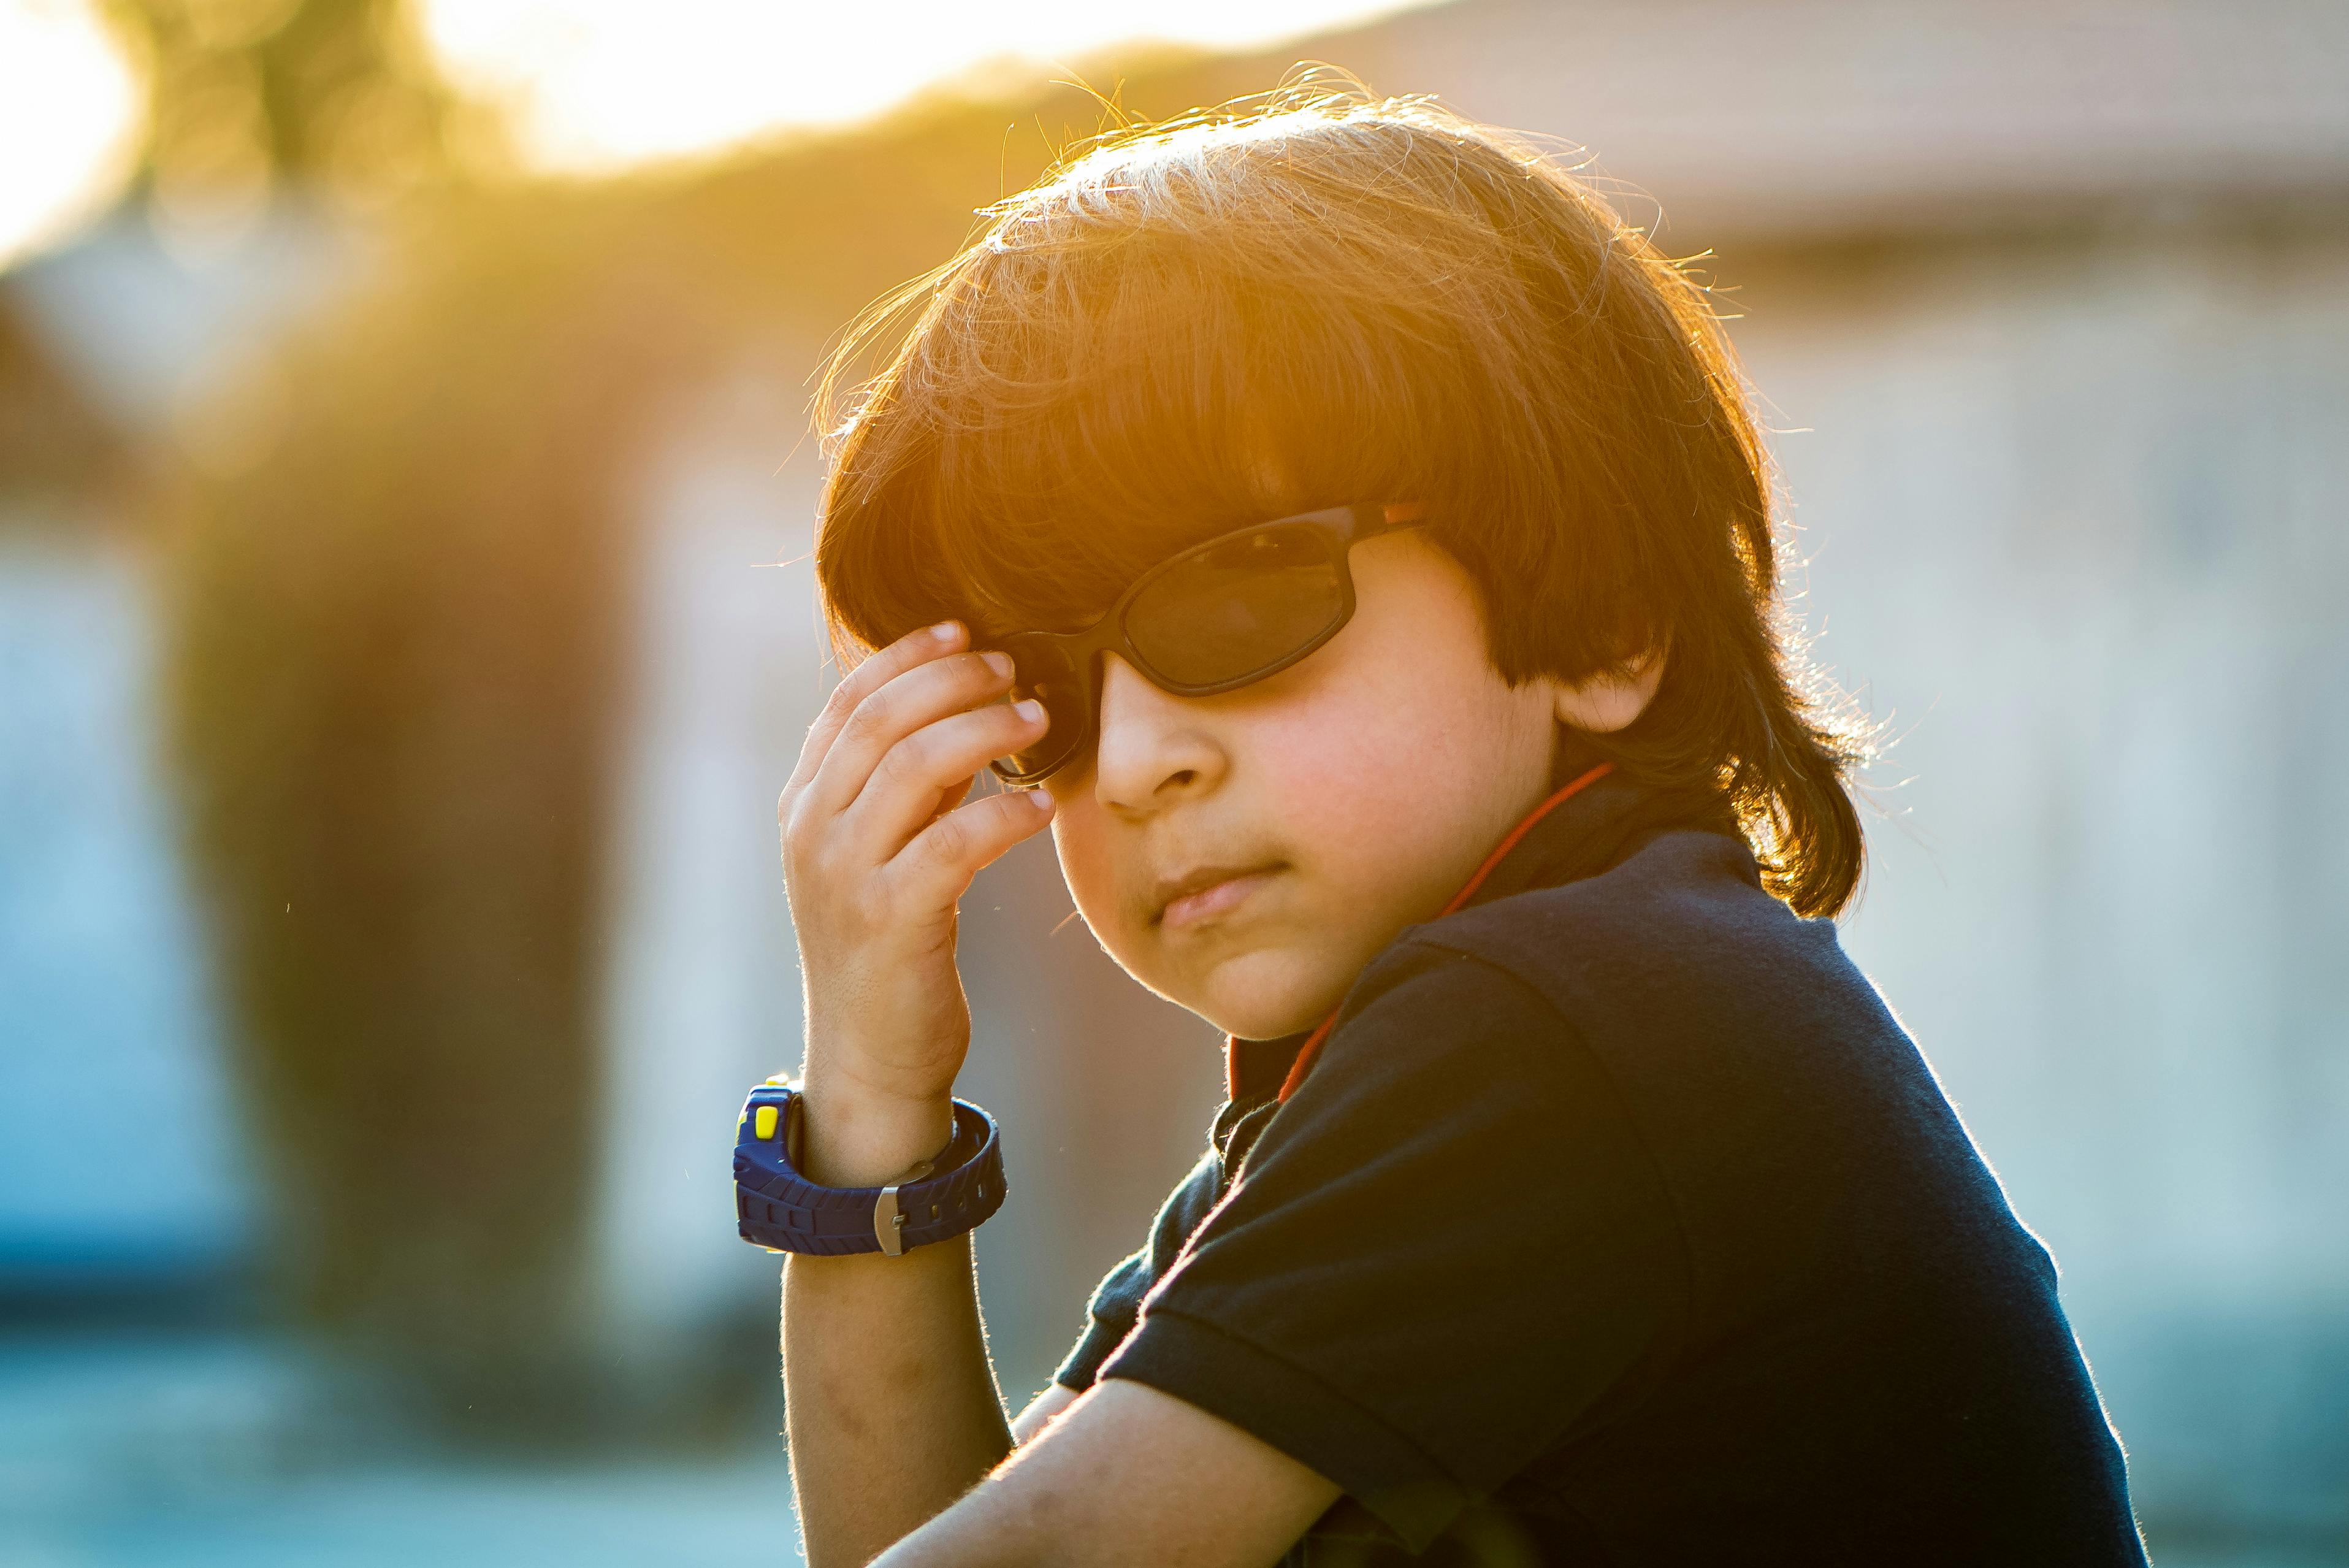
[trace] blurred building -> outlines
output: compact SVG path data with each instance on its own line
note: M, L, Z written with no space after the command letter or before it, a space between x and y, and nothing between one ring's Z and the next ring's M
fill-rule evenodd
M135 217L109 223L63 254L28 263L0 282L0 1293L66 1285L78 1271L214 1277L250 1248L252 1173L221 1067L223 1023L181 871L156 692L152 524L140 512L142 471L244 439L213 412L215 396L350 277L353 258L314 223L288 213L234 246L199 255L168 250ZM167 1108L140 1129L149 1155L174 1176L158 1193L115 1180L122 1108L144 1101Z
M1785 468L1822 659L1889 726L1869 888L1846 940L1922 1044L2022 1213L2058 1257L2075 1324L2131 1455L2140 1507L2155 1522L2328 1543L2349 1523L2349 9L2309 0L2217 4L1519 3L1469 0L1171 79L1203 98L1264 88L1298 56L1338 61L1385 91L1433 91L1470 114L1588 144L1630 213L1681 254L1709 249ZM652 1386L772 1332L773 1263L733 1241L723 1158L742 1087L798 1059L799 986L776 859L773 800L827 683L808 561L816 467L798 434L813 333L789 352L712 358L657 409L627 473L626 669L608 816L593 1210L579 1282L616 1376ZM141 663L151 633L136 533L0 524L0 1288L44 1258L111 1257L127 1222L88 1158L131 1085L171 1085L175 1225L230 1260L250 1223L249 1167L154 774ZM1013 1201L979 1238L984 1299L1009 1397L1030 1393L1077 1329L1084 1295L1197 1152L1220 1082L1213 1036L1118 976L1068 910L1048 853L1031 845L981 878L963 927L978 1036L964 1088L1005 1121ZM296 318L354 264L264 247L207 288L115 229L0 283L13 383L130 450L184 440L190 381L220 348Z
M138 506L137 477L162 454L177 453L221 380L315 304L326 270L307 232L289 223L204 262L173 258L137 222L119 222L0 282L0 1311L44 1312L156 1290L209 1299L233 1284L254 1246L254 1165L223 1065L224 1023L180 857L158 707L152 538ZM153 1178L123 1180L125 1140L135 1142Z
M316 231L289 220L207 259L171 255L133 220L116 223L0 280L0 1561L47 1561L82 1529L113 1530L126 1503L181 1508L275 1471L304 1439L359 1419L333 1378L297 1348L252 1335L268 1165L230 1066L233 1029L186 865L162 731L159 560L141 478L207 437L208 398L263 345L309 313L346 268L321 251Z

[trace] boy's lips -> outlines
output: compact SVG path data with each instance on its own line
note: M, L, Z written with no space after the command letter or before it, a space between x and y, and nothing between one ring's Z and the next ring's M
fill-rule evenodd
M1196 925L1227 913L1250 895L1269 875L1281 867L1278 862L1268 861L1247 866L1209 866L1160 880L1151 895L1152 924L1175 929Z

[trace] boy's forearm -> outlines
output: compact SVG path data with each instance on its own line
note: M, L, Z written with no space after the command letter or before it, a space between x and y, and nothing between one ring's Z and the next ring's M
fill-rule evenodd
M1012 1441L984 1345L968 1234L906 1251L903 1255L792 1256L783 1272L782 1351L792 1471L811 1568L858 1568L952 1503L1009 1452ZM941 1143L935 1129L950 1124L950 1110L914 1107L876 1108L855 1119L818 1114L819 1086L810 1085L807 1161L811 1177L828 1186L884 1182Z

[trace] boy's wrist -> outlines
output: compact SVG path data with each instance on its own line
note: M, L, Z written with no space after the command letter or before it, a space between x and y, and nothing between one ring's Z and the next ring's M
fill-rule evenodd
M802 1175L823 1187L858 1188L889 1184L919 1163L936 1158L952 1141L956 1126L951 1094L930 1098L875 1095L819 1075L808 1075L801 1085L802 1126Z

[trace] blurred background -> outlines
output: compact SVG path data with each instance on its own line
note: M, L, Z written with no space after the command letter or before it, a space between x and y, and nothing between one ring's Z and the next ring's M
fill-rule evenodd
M799 983L775 858L772 801L832 675L812 607L809 371L857 306L949 254L984 206L1104 122L1099 93L1149 117L1268 88L1302 59L1590 149L1629 213L1723 285L1783 463L1819 654L1899 740L1876 778L1872 875L1846 939L1918 1037L2022 1213L2059 1258L2073 1319L2125 1442L2156 1561L2185 1567L2349 1563L2349 5L2332 0L1655 0L820 5L667 0L0 0L0 1565L623 1563L796 1551L781 1441L774 1262L733 1240L726 1154L743 1086L798 1060ZM1097 1280L1199 1150L1221 1085L1216 1037L1117 975L1069 911L1048 847L1031 844L981 878L964 924L978 1036L964 1088L1004 1120L1014 1199L978 1241L994 1352L1014 1408L1045 1382Z

